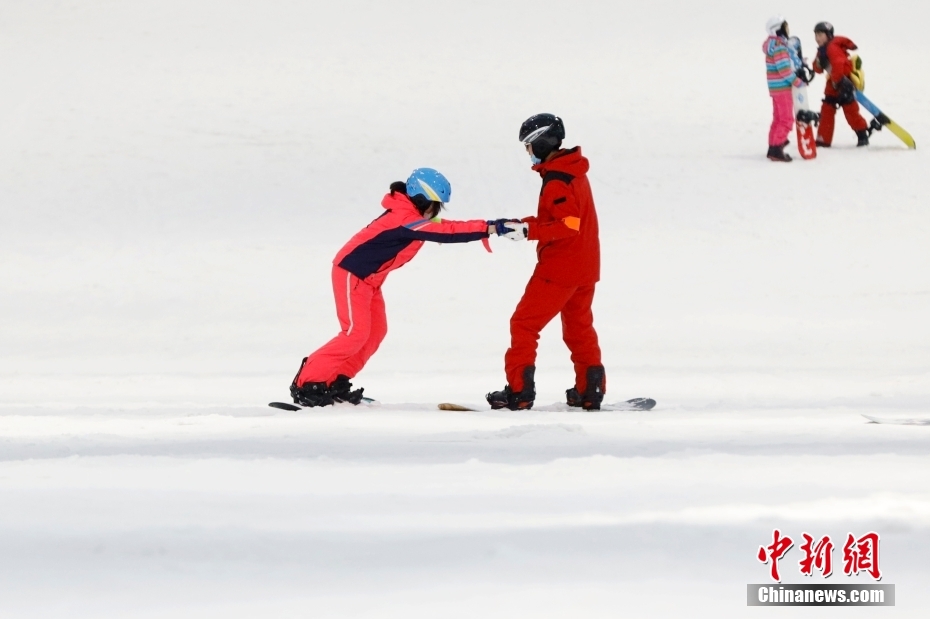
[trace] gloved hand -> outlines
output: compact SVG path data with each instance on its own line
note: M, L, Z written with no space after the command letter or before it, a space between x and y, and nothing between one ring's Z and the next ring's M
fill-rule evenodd
M810 84L813 79L813 73L811 69L805 64L798 68L795 73L797 78L806 84Z
M528 224L520 221L507 221L502 225L505 230L504 234L498 231L499 235L514 241L525 240L528 235Z
M844 76L838 83L834 85L834 86L838 93L837 100L840 105L846 105L852 102L855 98L854 91L855 93L855 88L852 82L848 77Z
M509 222L518 222L521 220L515 219L508 219L502 218L500 219L487 221L488 225L493 227L496 235L502 236L512 231L510 229L505 227L505 224Z

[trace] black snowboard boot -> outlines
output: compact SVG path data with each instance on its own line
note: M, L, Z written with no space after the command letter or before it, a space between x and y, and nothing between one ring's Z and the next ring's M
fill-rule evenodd
M505 386L503 390L489 393L485 396L492 409L500 409L507 408L511 410L524 410L532 408L535 398L535 381L534 383L535 370L535 366L527 366L523 372L524 385L522 391L518 392L514 392L509 385Z
M360 403L363 397L364 388L360 388L356 390L351 390L352 384L349 380L348 376L340 374L331 384L329 388L329 392L336 403L347 402L356 405Z
M869 146L869 132L866 130L861 130L856 132L858 139L857 147Z
M818 138L815 142L816 146L819 148L831 148L831 144L824 142L822 139Z
M784 148L781 146L770 146L767 155L768 159L775 161L785 162L789 162L793 159L789 155L784 152Z
M294 403L304 407L327 406L335 403L332 393L324 382L310 382L298 387L295 382L291 387L291 393Z
M599 410L604 397L604 383L605 371L603 366L590 366L586 372L586 388L584 393L579 393L575 386L566 391L566 400L569 406L574 407L580 407L586 410Z

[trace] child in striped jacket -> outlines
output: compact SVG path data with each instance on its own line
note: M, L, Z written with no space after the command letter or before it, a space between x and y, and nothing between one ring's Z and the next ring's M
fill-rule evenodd
M782 16L770 18L766 26L769 35L762 46L766 57L766 67L769 92L773 102L773 118L769 134L769 146L767 155L770 160L787 162L791 161L791 157L783 151L788 142L788 136L794 124L792 86L801 86L801 81L796 73L797 68L788 45L788 24Z

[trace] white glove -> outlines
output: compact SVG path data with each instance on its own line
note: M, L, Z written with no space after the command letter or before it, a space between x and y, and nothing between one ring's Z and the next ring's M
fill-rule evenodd
M505 222L502 226L510 231L502 235L504 237L514 241L525 240L528 235L528 224L523 222Z

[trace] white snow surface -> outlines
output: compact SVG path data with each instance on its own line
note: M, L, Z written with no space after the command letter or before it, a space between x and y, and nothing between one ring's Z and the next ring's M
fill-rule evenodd
M242 1L37 2L0 4L0 561L0 617L744 617L746 584L767 582L768 570L755 556L777 527L797 541L780 566L785 582L806 582L797 570L801 534L881 533L883 582L897 585L897 617L926 616L930 544L930 180L926 150L930 102L922 43L929 10L919 2L807 2L608 2ZM493 255L479 245L430 245L384 285L391 332L356 382L382 404L285 413L265 405L283 399L300 359L336 333L329 261L349 236L379 214L382 193L416 166L438 167L453 181L450 219L531 215L540 183L515 136L523 118L546 110L565 118L568 145L583 145L600 218L604 268L594 307L612 401L653 396L655 411L585 413L554 410L573 376L557 323L542 334L536 381L540 411L443 412L437 402L474 403L502 384L509 317L536 262L532 245L492 239ZM834 147L812 160L775 165L764 158L770 113L761 49L765 20L777 9L813 55L812 24L827 18L860 45L871 98L917 139L915 152L884 131L862 150L840 115ZM799 616L798 609L772 609L773 617ZM872 582L838 574L826 582Z

